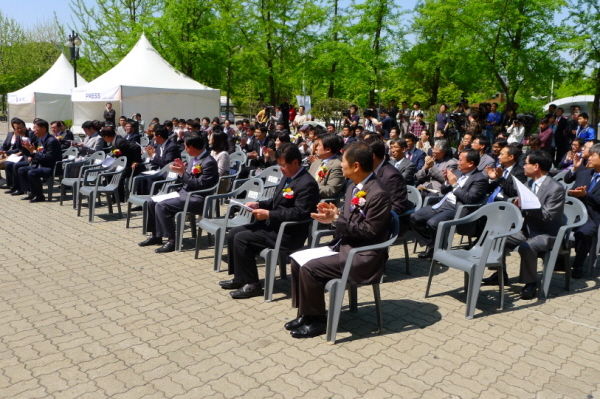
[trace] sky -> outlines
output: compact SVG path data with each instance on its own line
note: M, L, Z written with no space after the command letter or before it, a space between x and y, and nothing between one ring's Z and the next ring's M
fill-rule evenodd
M72 25L72 20L73 14L69 6L71 0L0 0L0 10L3 14L16 20L25 28L31 28L39 22L52 22L54 19L54 13L56 12L58 19L64 23L64 27L66 28ZM404 9L413 9L418 0L397 0L397 3ZM92 6L96 4L96 0L83 0L88 6Z

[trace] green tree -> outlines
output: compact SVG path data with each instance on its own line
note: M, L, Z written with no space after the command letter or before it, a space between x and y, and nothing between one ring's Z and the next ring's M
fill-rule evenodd
M598 114L600 103L600 45L597 40L600 35L600 0L573 0L570 9L569 17L563 25L568 31L567 37L568 37L567 47L569 52L573 57L574 61L572 65L573 69L578 71L589 69L591 73L590 79L594 88L594 100L591 114L591 122L592 126L596 127L600 118Z

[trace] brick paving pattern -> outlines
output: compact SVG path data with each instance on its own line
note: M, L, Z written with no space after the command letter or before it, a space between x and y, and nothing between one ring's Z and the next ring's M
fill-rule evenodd
M572 292L563 291L564 275L556 272L548 301L523 301L518 298L518 255L510 258L508 270L514 285L507 288L506 310L498 311L498 287L482 287L475 319L466 321L462 274L444 267L434 276L431 298L423 299L429 263L411 257L411 275L405 275L402 246L393 246L386 280L382 287L384 334L371 334L376 322L371 288L359 288L359 313L342 313L337 346L326 345L324 336L306 340L293 339L282 325L296 315L290 307L290 282L276 279L273 303L263 303L262 298L235 301L216 284L228 275L211 271L213 250L204 238L199 260L193 260L193 242L187 229L183 252L159 255L135 244L143 239L139 212L126 230L124 219L108 216L106 205L97 209L96 223L88 224L86 208L79 219L68 201L62 208L56 202L31 204L1 193L2 218L11 220L0 233L3 251L0 279L0 398L237 398L525 398L600 398L600 320L598 279L572 280Z

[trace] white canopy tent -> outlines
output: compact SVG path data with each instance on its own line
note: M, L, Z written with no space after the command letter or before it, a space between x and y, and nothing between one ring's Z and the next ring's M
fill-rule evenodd
M127 56L120 61L115 67L88 84L80 86L73 91L72 98L74 110L74 125L79 126L87 120L101 120L106 103L111 102L118 118L121 114L130 117L139 112L146 121L157 116L161 121L172 117L191 118L198 116L218 116L220 108L220 90L205 86L177 71L161 57L143 33L141 38Z
M12 93L8 93L8 110L9 118L17 117L24 120L27 123L31 123L36 117L45 119L49 121L56 120L63 120L72 119L73 115L73 111L71 101L71 95L74 88L74 69L65 56L62 53L52 67L43 75L38 79L24 88ZM88 83L77 74L77 83L86 84Z
M545 105L544 105L543 109L546 110L548 109L549 105L554 104L558 107L562 107L566 116L570 115L570 107L574 105L580 106L581 112L585 112L589 113L592 109L592 105L594 100L594 95L578 95L580 96L567 97L559 99Z

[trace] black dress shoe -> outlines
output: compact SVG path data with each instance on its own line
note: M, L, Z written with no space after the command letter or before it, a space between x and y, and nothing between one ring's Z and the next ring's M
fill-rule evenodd
M432 248L428 248L425 252L420 253L418 256L419 259L431 259L433 255L433 251L434 252Z
M285 329L289 331L291 331L295 330L299 328L305 324L307 319L305 316L301 315L301 316L284 324Z
M529 283L525 285L520 294L520 298L524 300L530 300L535 298L537 289L536 284L537 283Z
M174 252L175 250L175 244L170 242L168 242L163 245L155 250L156 253L163 253Z
M232 279L230 280L220 281L219 284L223 289L233 290L241 288L245 286L245 283L242 283L236 282Z
M494 272L491 276L486 278L482 279L482 285L487 286L495 286L499 285L499 276L498 272ZM507 273L504 273L504 284L505 286L508 282L508 277Z
M585 273L584 272L583 267L573 267L571 274L571 277L574 279L579 279L583 278Z
M22 196L21 200L31 200L35 198L36 197L31 194L28 195L23 197ZM15 195L14 193L13 195Z
M45 197L42 195L38 196L35 196L29 200L30 203L43 202L45 201Z
M309 323L307 323L296 329L291 332L291 336L295 338L310 338L318 336L324 334L326 331L326 322L318 321L312 321Z
M9 189L3 192L6 194L12 194L16 191L12 188Z
M149 236L147 239L137 244L142 247L153 245L162 245L162 238L159 237Z
M261 296L265 295L264 294L264 289L260 286L253 286L249 284L245 284L244 286L234 291L229 293L233 299L243 299Z
M14 196L19 196L24 194L25 193L19 190L16 190L12 192L11 195Z
M141 211L143 210L142 206L138 206L131 208L131 212L132 211L134 212Z

